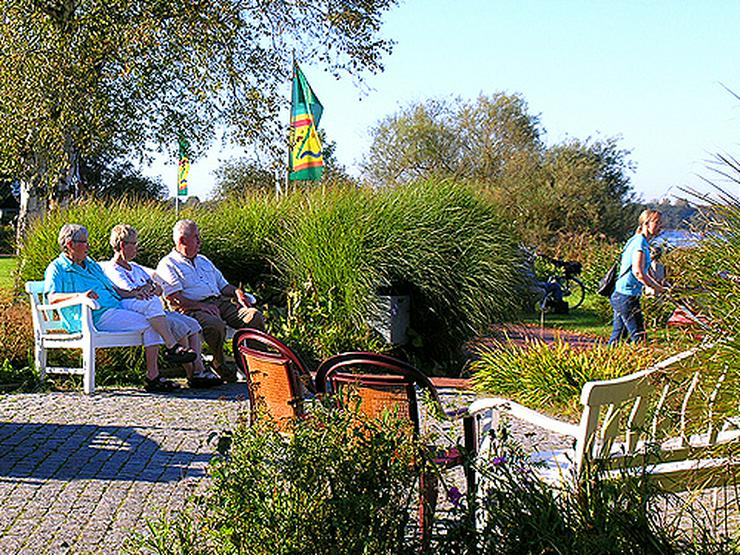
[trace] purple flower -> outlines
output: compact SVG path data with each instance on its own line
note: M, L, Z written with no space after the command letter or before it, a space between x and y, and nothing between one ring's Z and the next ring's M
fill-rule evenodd
M507 459L503 456L499 456L492 459L492 464L495 466L499 466L505 464L506 460Z
M458 507L463 496L457 487L453 486L448 490L447 495L448 500L456 507Z

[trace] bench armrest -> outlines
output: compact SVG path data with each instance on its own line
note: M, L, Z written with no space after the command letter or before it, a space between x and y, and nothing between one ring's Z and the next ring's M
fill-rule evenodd
M51 311L78 305L86 306L93 310L100 308L100 305L97 300L91 299L87 297L70 299L51 304L40 304L35 307L40 311Z
M468 409L468 415L473 416L481 412L495 410L505 412L518 419L523 420L541 428L560 434L576 438L579 436L579 426L574 424L555 419L537 412L524 406L509 400L501 398L485 398L473 402Z

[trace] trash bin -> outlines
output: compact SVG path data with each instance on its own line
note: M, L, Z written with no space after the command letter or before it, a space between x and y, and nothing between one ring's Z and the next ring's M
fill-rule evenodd
M409 323L410 295L385 294L382 290L378 292L369 317L369 324L375 330L390 344L395 345L405 345L408 340L407 334Z

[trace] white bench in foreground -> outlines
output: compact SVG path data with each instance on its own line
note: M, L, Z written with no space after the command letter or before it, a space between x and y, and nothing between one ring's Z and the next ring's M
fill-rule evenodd
M83 376L83 390L87 395L95 392L95 368L96 350L100 348L143 346L143 330L119 332L101 332L94 327L91 311L99 306L97 301L87 298L82 300L66 301L53 304L46 304L43 281L30 281L25 283L25 289L30 298L34 331L34 361L42 379L47 374L75 374ZM47 353L48 349L82 349L82 367L47 367ZM82 317L82 332L71 334L63 328L59 313L60 308L81 305Z
M536 453L531 458L545 464L535 470L549 483L572 480L587 472L606 472L605 476L624 474L638 475L643 472L664 491L686 491L694 488L717 487L728 483L737 476L740 462L727 451L737 450L740 433L733 417L719 422L715 406L721 386L729 369L709 380L701 371L681 375L684 379L677 379L674 366L696 354L700 349L692 349L674 356L645 370L612 380L588 382L583 387L581 397L583 411L578 425L554 419L506 399L492 398L476 400L469 408L468 418L473 420L468 447L477 450L477 466L491 464L491 431L497 429L502 415L528 422L543 429L574 438L574 449Z

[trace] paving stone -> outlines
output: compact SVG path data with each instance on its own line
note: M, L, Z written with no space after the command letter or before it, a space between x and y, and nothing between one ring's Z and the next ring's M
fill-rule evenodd
M0 554L29 553L118 553L132 531L145 529L145 516L158 516L162 510L177 510L205 477L212 450L207 440L210 433L233 426L240 411L245 409L243 385L235 384L211 390L163 395L151 395L128 389L102 391L91 397L74 391L0 396L0 481Z

